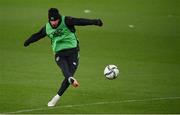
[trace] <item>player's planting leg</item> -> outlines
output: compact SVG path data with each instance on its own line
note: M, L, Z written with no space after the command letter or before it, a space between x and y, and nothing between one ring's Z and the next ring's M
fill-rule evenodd
M52 107L56 105L56 104L60 98L60 96L58 94L54 96L50 102L49 100L48 107Z
M59 90L58 91L58 95L61 96L62 96L65 91L66 91L70 84L71 83L69 83L67 78L65 78L62 83Z
M48 104L49 107L52 107L56 105L60 98L67 89L68 88L70 84L67 78L65 78L62 83L59 90L58 89L57 95L52 98L52 99Z
M71 77L74 73L76 69L76 66L72 71L70 66L69 64L69 60L67 60L64 56L60 56L56 55L56 62L59 67L60 67L65 78L62 83L60 89L58 91L57 95L52 98L52 99L48 104L49 107L55 106L59 100L60 98L67 89L68 88L70 84L74 87L78 87L79 85L79 84L75 78ZM77 64L76 65L77 67Z
M66 79L66 77L62 83L57 95L52 98L52 99L48 104L49 107L52 107L56 105L60 98L67 89L71 83L73 85L71 86L78 87L79 85L79 84L75 78L71 77L68 78L70 79Z

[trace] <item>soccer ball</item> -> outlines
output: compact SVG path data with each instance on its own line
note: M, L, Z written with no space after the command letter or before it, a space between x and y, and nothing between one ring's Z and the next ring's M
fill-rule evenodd
M104 74L106 78L111 80L117 78L119 74L119 68L118 70L117 66L113 65L110 65L106 66L104 70Z

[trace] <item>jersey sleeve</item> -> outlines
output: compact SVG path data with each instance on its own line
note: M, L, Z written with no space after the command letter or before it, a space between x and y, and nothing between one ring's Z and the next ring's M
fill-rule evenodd
M102 26L103 24L101 20L102 19L92 19L78 18L70 17L66 17L65 23L67 24L65 25L74 26L82 26L91 25L95 25Z
M41 39L45 37L46 35L46 27L45 26L41 28L38 32L33 34L24 42L24 46L28 46L28 45Z

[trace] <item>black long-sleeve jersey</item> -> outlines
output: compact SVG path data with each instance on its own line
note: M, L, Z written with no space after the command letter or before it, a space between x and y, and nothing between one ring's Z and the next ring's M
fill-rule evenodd
M66 16L65 19L65 23L67 27L68 27L71 32L75 33L75 31L76 31L74 26L82 26L91 25L95 25L102 26L103 23L102 22L100 19L90 19L78 18L70 17ZM33 34L24 42L24 46L28 46L29 44L37 41L41 39L42 38L43 38L47 35L46 32L46 26L43 26L38 32ZM61 17L59 23L60 24L61 22Z

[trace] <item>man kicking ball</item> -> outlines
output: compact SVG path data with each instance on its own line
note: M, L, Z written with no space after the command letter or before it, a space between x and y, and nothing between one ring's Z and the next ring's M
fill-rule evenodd
M42 27L39 32L33 34L24 42L24 46L26 47L30 45L30 44L39 40L47 36L50 38L53 51L55 54L55 60L58 66L60 67L65 78L64 79L59 90L58 89L57 95L55 95L47 105L50 107L55 106L58 101L63 94L69 86L70 84L74 87L78 87L79 85L78 81L74 78L74 74L78 66L79 62L79 58L78 54L79 50L79 43L77 38L75 34L75 26L79 26L92 25L102 26L103 24L101 20L99 19L91 19L77 18L65 16L62 16L59 12L57 8L50 8L48 11L48 21L45 26Z

